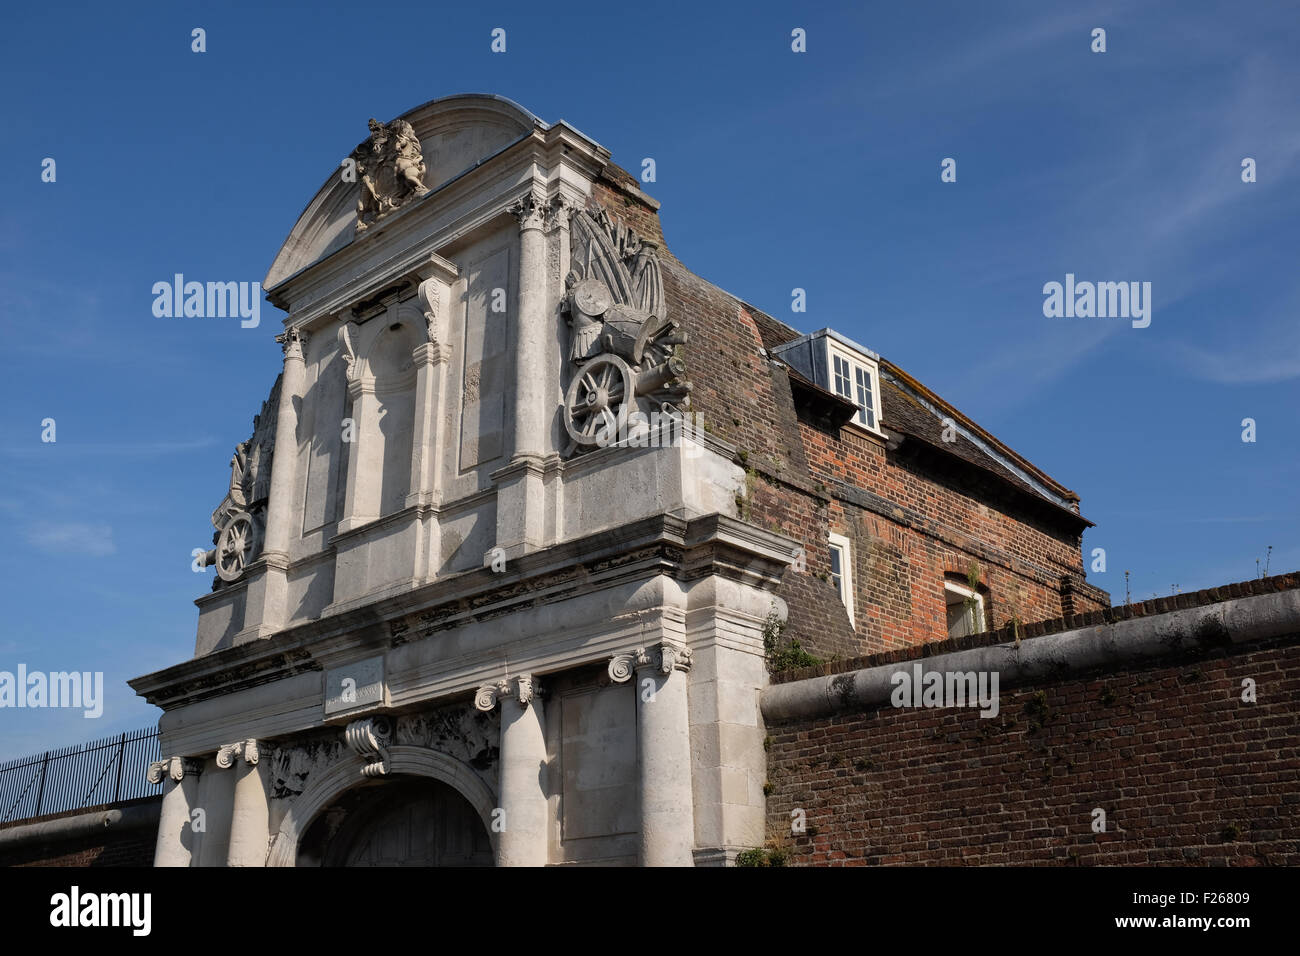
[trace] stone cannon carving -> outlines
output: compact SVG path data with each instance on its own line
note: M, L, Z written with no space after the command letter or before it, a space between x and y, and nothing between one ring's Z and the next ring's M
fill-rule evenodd
M202 566L216 566L217 576L213 586L214 590L239 579L248 565L260 554L264 540L266 509L270 493L271 460L274 451L276 414L280 384L278 379L259 415L255 417L252 437L237 445L230 463L231 475L227 494L211 515L214 547L203 555Z
M636 412L679 413L676 404L688 400L691 388L679 347L687 343L686 333L667 315L656 245L640 237L597 207L592 212L580 211L571 217L571 259L574 265L566 279L567 293L562 307L573 329L569 358L576 367L566 391L562 418L571 442L569 453L611 444L633 436L647 425L633 421Z

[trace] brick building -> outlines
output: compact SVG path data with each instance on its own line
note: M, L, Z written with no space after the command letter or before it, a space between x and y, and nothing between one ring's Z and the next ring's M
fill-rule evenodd
M790 608L786 634L815 656L844 658L1001 626L1010 620L1035 622L1110 606L1107 594L1086 582L1081 557L1081 533L1092 524L1080 515L1079 496L1048 476L894 364L830 329L804 335L699 277L673 256L661 229L657 203L642 192L629 173L610 165L593 191L597 199L659 245L667 301L690 335L685 350L695 387L690 401L704 428L736 446L736 461L746 469L746 487L737 508L745 519L803 543L805 555L776 591Z

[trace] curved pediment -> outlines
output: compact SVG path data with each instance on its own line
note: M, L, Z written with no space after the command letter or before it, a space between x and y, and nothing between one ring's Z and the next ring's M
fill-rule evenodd
M548 129L547 124L511 100L488 94L462 94L435 99L398 117L410 125L418 139L425 169L422 179L425 190L435 190L537 127ZM357 234L357 208L362 189L358 181L348 181L340 164L304 210L277 254L263 284L268 291L289 277L349 244ZM366 128L358 123L359 133Z

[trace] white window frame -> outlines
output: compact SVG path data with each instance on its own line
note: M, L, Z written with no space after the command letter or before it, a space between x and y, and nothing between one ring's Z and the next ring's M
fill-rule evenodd
M851 624L856 627L854 615L854 598L852 568L852 547L847 537L831 532L828 537L831 548L839 549L841 557L841 573L840 598L845 607Z
M853 424L875 434L883 436L881 425L881 405L878 364L859 353L844 346L828 336L825 341L827 346L827 384L829 390L848 399L858 406L859 410L852 420ZM870 423L864 420L867 416L867 410L857 399L856 391L858 387L857 378L859 370L870 379L871 417L874 421ZM851 393L846 396L836 387L835 357L841 358L848 366L850 373L849 388Z
M945 593L945 621L946 619L946 609L948 605L947 594L951 592L961 596L963 606L967 599L974 598L976 602L976 620L974 624L974 629L967 633L976 634L984 632L987 626L985 611L985 603L983 594L968 587L949 581L944 581Z

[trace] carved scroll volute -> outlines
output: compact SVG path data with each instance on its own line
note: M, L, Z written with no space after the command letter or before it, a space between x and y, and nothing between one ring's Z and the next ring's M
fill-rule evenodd
M612 658L608 666L608 674L611 680L617 683L623 683L629 680L633 675L637 659L634 654L619 654Z
M338 332L338 341L340 348L340 352L346 364L346 379L349 384L359 379L360 371L360 361L356 350L360 329L356 322L349 321L342 325Z
M261 757L257 741L253 738L223 746L217 751L216 763L219 768L227 769L235 765L241 756L248 765L256 765Z
M346 726L344 736L346 745L367 762L361 772L364 777L372 777L386 775L389 770L390 755L387 748L392 738L392 729L390 721L383 716L355 721Z
M447 328L447 302L449 291L441 279L434 277L422 281L417 290L418 301L425 318L428 340L433 345L445 345L449 339Z

